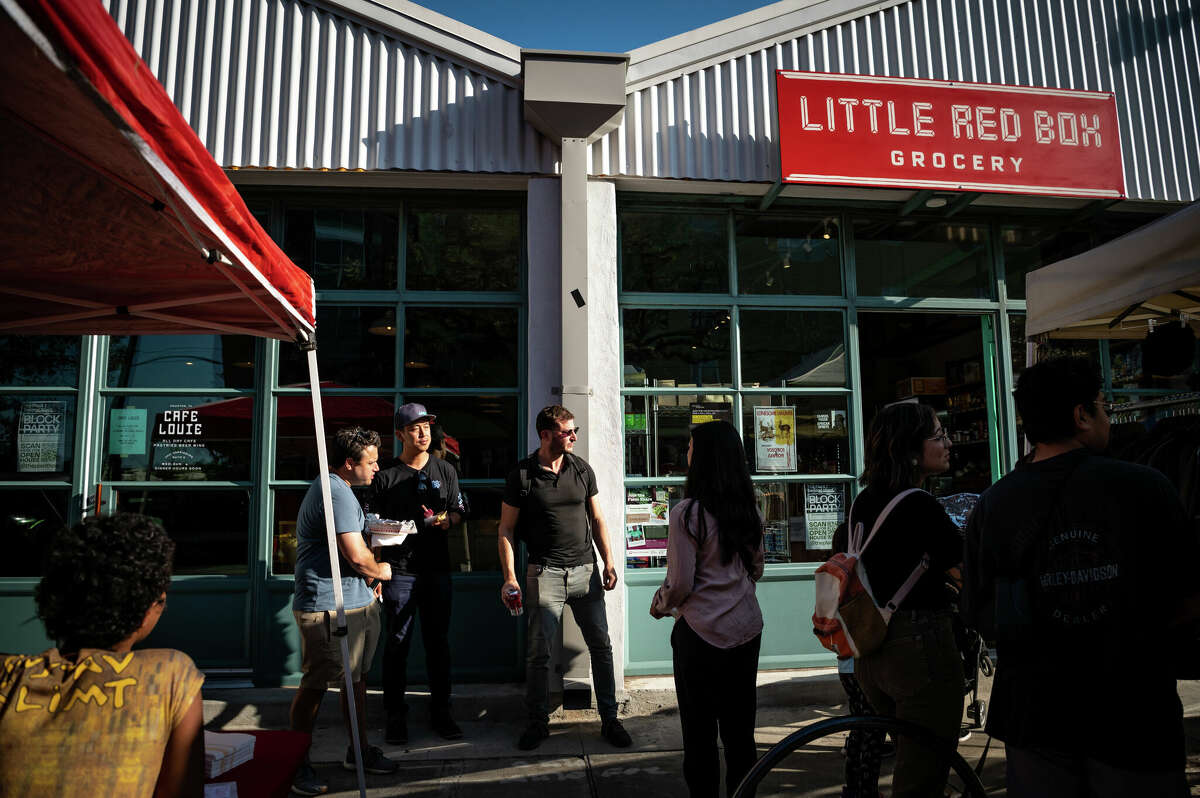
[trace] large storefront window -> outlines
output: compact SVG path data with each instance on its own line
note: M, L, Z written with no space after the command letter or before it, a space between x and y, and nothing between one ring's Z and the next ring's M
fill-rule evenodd
M0 577L39 577L47 542L57 529L71 522L72 485L78 466L76 454L78 399L83 342L78 336L0 336L0 432L0 528L6 556L0 566Z
M246 336L214 336L165 335L113 337L109 339L107 365L107 385L111 388L150 388L161 387L206 389L213 388L252 389L255 364L255 340Z
M107 485L108 510L141 514L157 519L176 543L175 574L243 576L249 571L251 522L257 459L254 444L260 406L253 387L263 344L246 336L173 335L113 337L106 340L103 399L100 409L100 481Z
M1007 294L1009 298L1025 299L1025 277L1029 272L1081 253L1126 234L1158 218L1137 213L1111 212L1093 216L1033 217L1018 223L1009 223L1000 227L999 237L1002 253Z
M742 386L747 388L770 387L846 387L847 379L844 338L844 318L841 312L789 310L747 310L739 313Z
M979 224L935 222L921 219L892 217L884 219L859 218L854 221L855 256L858 295L862 296L935 297L975 299L991 299L994 293L990 262L988 226Z
M745 294L842 295L842 288L839 246L838 219L829 217L765 217L761 215L740 215L735 217L735 232L738 290Z
M0 559L0 577L40 577L42 562L50 539L55 531L68 523L68 506L70 491L68 487L9 488L0 493L4 508L0 516L0 533L5 543L5 556Z
M723 309L703 309L673 310L628 308L623 311L625 385L670 387L721 386L732 386L731 358L730 313Z
M347 243L340 252L342 284L321 277L317 266L287 251L318 278L318 362L321 373L322 405L327 433L356 424L377 431L383 440L381 467L387 467L400 448L393 431L394 408L405 402L421 402L435 416L433 453L454 465L471 510L465 521L448 532L453 568L465 572L498 570L495 537L504 477L518 457L521 439L520 398L524 375L521 278L524 248L522 203L515 201L491 207L397 205L396 210L338 210L342 228L319 228L327 238L337 235ZM271 568L276 576L293 573L295 557L295 521L302 496L318 470L306 362L295 346L280 343L279 369L269 401L275 409L274 449L270 461L272 523ZM285 249L310 240L310 213L283 209ZM368 229L394 231L394 243L383 244L355 226L360 219L374 220ZM370 280L346 285L345 274L370 275Z
M360 209L335 207L313 208L287 208L285 238L282 246L293 261L312 275L318 289L395 289L398 254L399 213L390 209Z
M408 290L513 291L519 288L521 258L519 245L520 213L516 210L419 209L408 213L405 271Z
M710 420L725 420L741 430L750 469L767 529L768 561L775 564L827 559L829 542L818 530L818 495L825 496L826 520L843 517L853 470L848 414L850 407L839 219L801 214L747 214L670 213L633 207L620 211L620 266L625 294L622 320L626 494L625 527L628 569L664 566L666 512L680 498L691 427ZM678 304L638 300L639 293L685 294ZM725 293L718 302L696 305L694 292ZM681 240L684 230L697 234L689 244ZM823 296L824 306L812 306L811 296ZM657 229L668 234L657 239L649 234Z
M396 320L394 307L320 304L317 311L318 346L317 351L319 374L324 387L390 388L396 380L394 342ZM305 355L295 345L280 345L279 386L307 386L309 377Z
M161 523L176 544L176 553L173 571L176 575L201 574L245 575L247 570L252 491L248 488L233 490L191 490L185 491L118 487L113 490L116 511L137 513L153 517Z
M640 212L620 214L619 221L622 244L622 289L626 291L723 292L729 288L727 217L721 214L695 214Z

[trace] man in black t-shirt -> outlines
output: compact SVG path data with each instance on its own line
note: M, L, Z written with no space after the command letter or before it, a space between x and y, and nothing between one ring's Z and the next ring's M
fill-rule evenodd
M579 430L570 411L556 404L542 409L536 419L540 447L508 474L497 536L503 580L501 599L511 609L522 603L528 616L527 701L529 725L517 743L522 750L533 750L548 736L549 666L551 647L559 630L564 605L569 605L588 646L598 709L602 719L601 735L616 747L628 747L632 741L617 717L616 688L603 592L615 588L618 576L612 558L607 529L597 498L598 490L594 472L584 460L571 453ZM527 547L528 559L524 596L515 572L514 536L518 534ZM593 542L601 557L603 573L596 568Z
M1158 472L1098 455L1108 444L1109 426L1099 375L1085 359L1064 358L1040 363L1022 373L1015 397L1034 455L984 493L968 521L963 606L967 622L997 644L998 661L986 731L1006 743L1009 796L1105 795L1185 796L1185 743L1181 707L1167 643L1196 597L1194 576L1200 569L1200 544L1172 485Z
M463 733L450 714L450 654L448 638L452 595L447 529L463 520L463 502L455 469L447 461L429 455L431 440L430 425L435 419L422 404L409 403L398 408L395 415L396 434L403 448L394 465L378 473L366 496L365 509L387 519L414 522L418 531L398 546L382 547L382 558L392 564L393 580L384 585L383 598L389 625L384 654L384 696L388 719L385 738L390 745L407 743L407 663L415 617L419 612L431 698L431 727L444 739L460 739Z

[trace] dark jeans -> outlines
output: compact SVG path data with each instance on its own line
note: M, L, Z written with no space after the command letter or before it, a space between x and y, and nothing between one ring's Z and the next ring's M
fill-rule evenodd
M962 662L955 640L950 612L901 611L894 614L889 624L886 640L880 651L855 661L855 676L870 703L880 715L891 716L926 727L952 747L956 746L963 711L964 681ZM893 781L893 798L923 798L942 795L949 771L949 759L904 735L898 735Z
M414 623L418 614L426 659L426 666L431 697L431 713L448 712L450 697L450 649L448 639L452 600L451 580L448 572L414 576L395 575L390 581L384 583L383 595L388 624L384 656L384 693L386 710L389 717L406 715L408 709L405 697L407 686L407 667Z
M530 564L526 574L525 605L528 619L527 680L526 701L529 719L535 722L547 723L549 718L549 661L553 642L557 637L565 605L570 607L589 649L593 684L599 715L605 720L617 718L616 688L603 589L599 573L593 564L563 568Z
M1184 768L1164 771L1135 771L1120 769L1091 758L1036 748L1022 748L1005 744L1007 794L1016 798L1123 798L1128 795L1143 798L1185 798L1188 794Z
M849 733L845 748L844 778L845 782L844 798L878 798L879 793L878 784L881 756L885 735L884 731L856 729ZM849 714L855 716L876 714L853 673L840 673L840 680L848 699Z
M720 765L717 746L718 731L724 746L727 794L732 796L738 785L757 759L754 733L756 710L756 681L761 634L743 644L730 649L718 648L702 640L682 618L676 620L671 636L673 666L684 748L683 772L691 798L716 797L720 792Z

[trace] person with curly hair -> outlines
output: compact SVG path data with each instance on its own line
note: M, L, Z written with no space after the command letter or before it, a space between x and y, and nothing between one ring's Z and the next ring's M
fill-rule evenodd
M150 634L165 610L174 544L157 522L139 514L89 518L74 527L59 531L51 541L35 597L38 615L57 646L36 655L0 655L0 785L4 794L64 798L99 795L164 798L203 795L202 675L185 653L168 649L131 649Z

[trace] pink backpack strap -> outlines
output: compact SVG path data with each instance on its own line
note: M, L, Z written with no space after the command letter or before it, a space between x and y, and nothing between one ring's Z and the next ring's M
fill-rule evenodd
M862 531L861 523L856 531L852 525L853 503L848 518L848 553L852 556L861 556L875 535L891 512L904 498L913 493L924 492L917 488L911 488L899 493L886 505L877 518L866 540L861 542L861 546L856 544L861 541Z
M907 579L897 590L893 597L881 610L885 615L888 619L897 609L913 588L930 565L930 555L926 553L922 555L921 560Z

